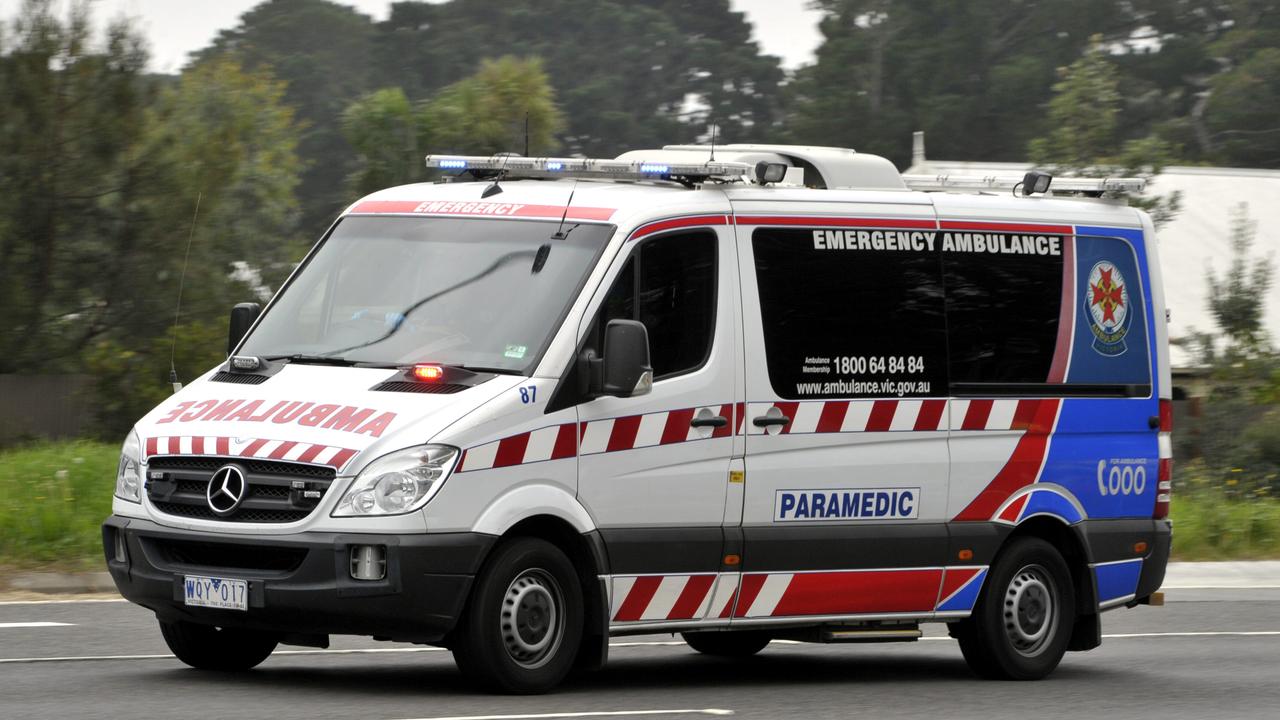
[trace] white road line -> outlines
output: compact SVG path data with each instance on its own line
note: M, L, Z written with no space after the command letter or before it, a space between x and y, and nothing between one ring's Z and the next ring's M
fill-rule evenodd
M0 623L0 629L15 628L32 628L55 627L63 627L72 626L75 624L56 622L20 622Z
M1191 637L1214 636L1236 636L1240 637L1259 636L1280 636L1280 631L1217 631L1197 632L1190 631L1184 632L1142 633L1120 634L1103 634L1104 639L1144 638L1153 637Z
M271 656L304 656L394 654L427 653L449 652L444 648L430 647L396 648L277 650ZM1135 639L1169 637L1280 637L1279 631L1199 631L1144 633L1104 634L1103 639ZM71 656L0 658L0 664L94 661L173 659L172 654L137 654L131 655ZM610 648L624 648L658 646L686 646L684 641L633 641L610 643ZM771 641L773 645L811 645L800 641L779 639ZM919 637L920 641L955 641L947 636ZM428 720L442 720L435 718Z
M424 718L418 718L413 720L538 720L564 718L623 717L638 716L706 715L719 716L733 715L734 711L725 709L709 708L707 709L644 710L548 713L540 714L491 715L475 716L455 716Z

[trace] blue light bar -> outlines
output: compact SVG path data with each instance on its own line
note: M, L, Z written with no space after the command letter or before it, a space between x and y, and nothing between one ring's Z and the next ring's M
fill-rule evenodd
M426 166L448 171L493 172L495 176L507 178L553 178L576 177L619 180L623 179L652 181L676 178L705 180L713 178L726 180L749 178L754 166L745 163L719 162L674 163L666 162L639 162L584 158L530 158L510 155L482 156L428 155L425 159Z

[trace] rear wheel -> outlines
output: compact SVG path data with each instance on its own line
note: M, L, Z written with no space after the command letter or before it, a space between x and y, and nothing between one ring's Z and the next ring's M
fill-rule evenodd
M166 644L180 661L196 669L228 672L249 670L269 657L278 644L275 638L258 632L229 628L222 628L185 622L170 622L160 621L160 628Z
M690 632L682 633L682 637L691 648L703 654L722 657L745 657L753 655L761 651L769 644L771 638L768 634L756 631L727 631L723 632Z
M1059 552L1050 544L1038 538L1018 538L999 557L971 617L959 623L955 634L968 664L979 675L994 679L1030 680L1044 678L1058 665L1066 650L1074 623L1074 593L1069 568Z
M468 678L487 688L510 693L544 693L558 684L572 668L581 641L583 629L583 599L575 568L563 552L546 541L533 538L518 538L499 547L478 580L453 642L455 662Z

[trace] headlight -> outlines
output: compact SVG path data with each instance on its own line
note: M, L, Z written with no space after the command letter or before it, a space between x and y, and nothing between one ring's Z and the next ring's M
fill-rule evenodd
M140 495L143 483L142 456L142 449L140 440L135 430L131 430L123 445L118 466L115 489L115 496L121 499L136 503L140 502Z
M390 453L372 462L358 474L332 514L336 517L396 515L414 511L422 507L438 489L452 470L459 453L457 449L448 446L424 445Z

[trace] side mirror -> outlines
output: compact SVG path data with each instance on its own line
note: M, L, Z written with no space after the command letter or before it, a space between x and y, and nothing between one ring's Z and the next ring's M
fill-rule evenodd
M230 317L227 354L230 355L246 334L261 313L261 306L257 303L241 303L234 306L231 312Z
M649 345L646 327L640 321L615 319L608 322L605 332L601 382L602 394L620 397L629 397L647 394L652 390L653 372L650 364Z

